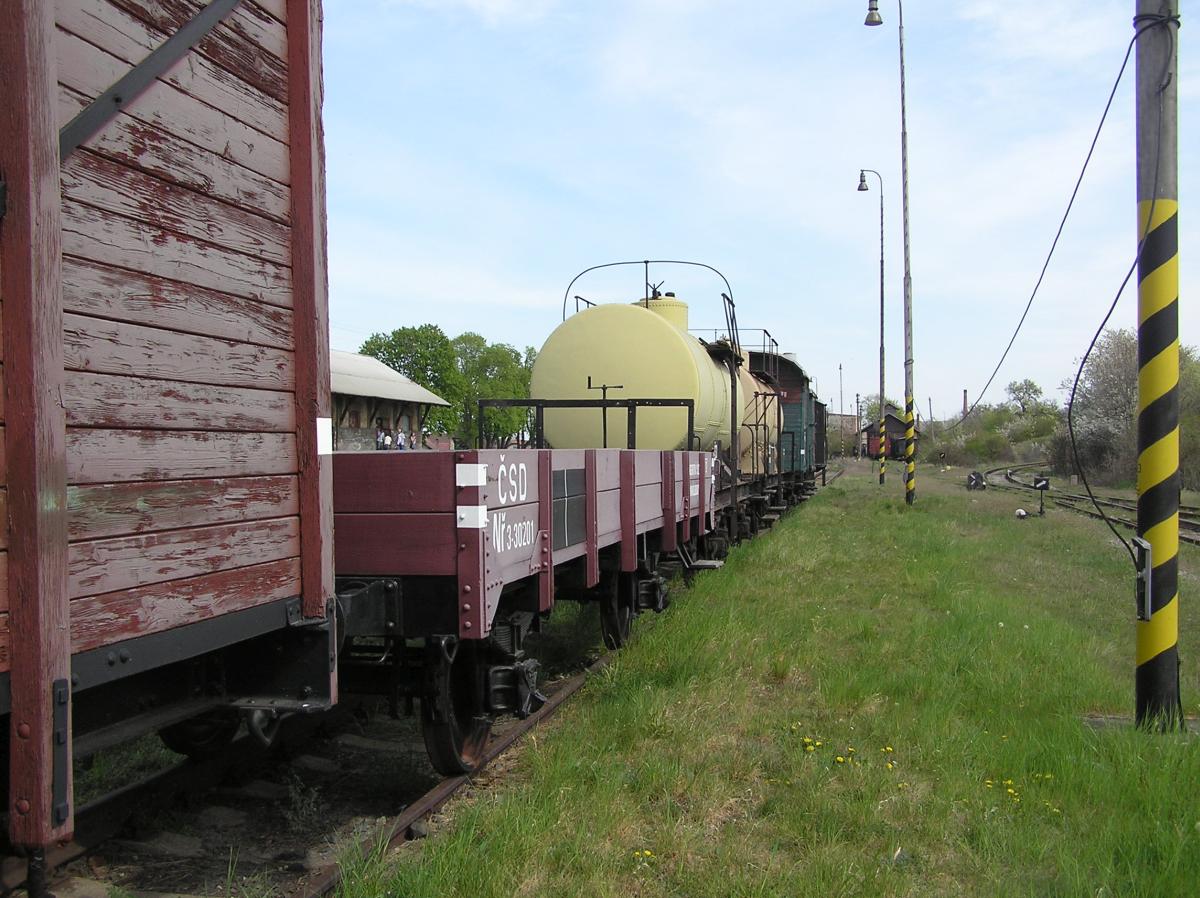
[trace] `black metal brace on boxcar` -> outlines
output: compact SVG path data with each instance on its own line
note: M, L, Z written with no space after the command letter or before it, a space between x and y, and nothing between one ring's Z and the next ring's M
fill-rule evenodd
M485 440L484 413L486 408L510 408L521 407L534 409L533 448L545 448L544 431L544 413L546 409L602 409L623 408L627 411L627 448L636 449L636 408L678 407L687 409L688 450L695 445L694 424L694 401L690 399L666 398L632 399L478 399L478 444L481 449Z
M70 757L68 750L68 728L70 688L67 678L54 680L52 687L52 719L53 723L52 746L52 818L54 826L63 826L70 816L70 798L67 787L69 777Z
M241 0L213 0L208 5L112 86L78 113L60 132L60 162L64 160L81 145L100 131L126 106L133 101L180 60L238 6Z

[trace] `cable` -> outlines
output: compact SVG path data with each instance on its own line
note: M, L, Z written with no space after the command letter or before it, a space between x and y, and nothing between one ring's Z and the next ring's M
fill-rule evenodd
M1034 287L1015 330L991 375L974 402L959 420L950 425L943 433L952 431L966 421L979 405L993 382L1020 332L1043 281L1080 189L1082 183L1123 76L1133 49L1140 34L1159 23L1156 22L1137 31L1130 42L1115 82L1110 93L1084 162L1046 258Z
M1114 535L1126 550L1136 568L1136 555L1131 545L1117 529L1093 493L1079 458L1073 423L1073 412L1078 386L1089 357L1115 309L1127 284L1140 263L1146 240L1151 230L1159 185L1163 110L1163 94L1169 83L1169 66L1174 54L1175 32L1168 27L1172 47L1167 55L1167 63L1160 81L1155 138L1155 167L1149 208L1144 231L1139 241L1136 255L1103 319L1082 358L1074 380L1067 408L1067 422L1073 462L1091 502ZM1149 24L1136 30L1128 48L1121 71L1123 73L1137 39L1146 31L1159 25L1178 24L1178 16L1146 15L1135 18L1135 26L1139 20L1151 20Z

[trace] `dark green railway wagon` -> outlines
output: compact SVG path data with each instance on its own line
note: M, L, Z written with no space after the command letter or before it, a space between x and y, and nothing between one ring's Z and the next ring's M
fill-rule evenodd
M781 394L782 416L781 444L782 452L782 470L787 471L810 471L814 465L814 434L816 425L810 379L791 354L785 354L770 358L768 365L763 353L751 351L751 369L778 371L778 387Z

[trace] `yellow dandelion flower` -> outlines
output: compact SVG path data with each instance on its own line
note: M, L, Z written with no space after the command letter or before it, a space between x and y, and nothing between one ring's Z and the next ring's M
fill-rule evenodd
M815 746L820 747L823 745L823 741L818 740L814 742Z
M803 749L807 752L813 752L816 748L812 745L806 745Z
M848 747L847 751L850 755L851 754L855 753L856 749L852 747Z
M845 758L843 756L839 755L835 758L836 763L841 764L845 762Z
M909 787L909 783L905 782L902 782L898 784L898 788L901 789L906 789Z
M805 736L807 737L803 737L803 741L807 746L807 744L811 744L813 742L812 738Z
M890 762L889 761L886 765L887 769L890 770L894 769L894 764Z
M1009 779L1005 779L1003 782L1004 785L1009 786L1013 785L1013 780Z
M1016 793L1014 789L1010 787L1006 789L1006 790L1008 794L1015 795Z
M891 754L894 750L892 746L889 745L885 747L885 751Z

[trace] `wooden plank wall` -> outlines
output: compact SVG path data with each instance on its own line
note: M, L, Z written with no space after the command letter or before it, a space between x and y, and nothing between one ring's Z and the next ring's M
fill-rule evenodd
M62 164L64 346L69 520L69 588L73 650L80 651L301 592L301 496L296 392L298 359L295 343L287 8L285 0L246 0L184 59ZM56 0L57 114L60 128L199 11L207 0Z

